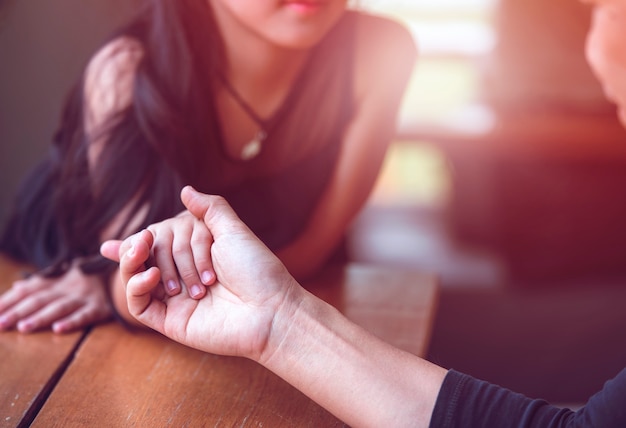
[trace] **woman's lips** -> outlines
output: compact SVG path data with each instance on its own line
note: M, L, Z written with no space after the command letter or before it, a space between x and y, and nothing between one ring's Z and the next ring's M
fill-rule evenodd
M317 12L321 9L325 2L320 1L310 0L311 1L303 0L291 0L285 2L285 6L289 8L297 13L304 15L308 15L313 14Z

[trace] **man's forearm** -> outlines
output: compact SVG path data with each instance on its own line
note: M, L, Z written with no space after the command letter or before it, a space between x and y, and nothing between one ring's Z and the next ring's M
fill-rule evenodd
M446 373L445 370L411 354L397 349L377 338L347 319L334 308L307 292L296 309L276 322L274 336L268 345L268 349L260 362L343 421L353 426L428 426L438 393Z

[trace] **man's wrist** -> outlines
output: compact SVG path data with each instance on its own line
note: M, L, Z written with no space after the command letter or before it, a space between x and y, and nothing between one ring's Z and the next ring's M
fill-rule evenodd
M310 306L314 304L317 298L312 295L299 285L295 279L290 278L291 284L285 284L286 292L275 313L265 346L256 359L261 365L270 368L273 360L281 360L285 358L291 358L288 354L293 352L293 348L298 346L292 340L302 334L306 326L302 321L308 317L305 314Z

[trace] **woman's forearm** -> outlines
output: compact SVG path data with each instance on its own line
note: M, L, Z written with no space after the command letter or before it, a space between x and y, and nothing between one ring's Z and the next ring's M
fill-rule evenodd
M306 291L296 308L289 309L288 313L279 315L267 348L259 362L294 386L343 421L353 426L428 426L438 393L446 373L445 370L411 354L397 349L377 338L347 319L334 308Z

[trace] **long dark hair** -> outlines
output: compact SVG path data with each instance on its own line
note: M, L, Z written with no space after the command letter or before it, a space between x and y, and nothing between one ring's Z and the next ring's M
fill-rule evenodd
M107 138L94 168L90 170L87 157L90 141L85 131L84 75L68 96L59 127L46 157L34 168L21 185L9 220L0 240L0 249L18 260L30 263L52 276L62 274L79 257L84 273L107 273L113 266L98 255L101 233L123 208L132 205L131 213L115 236L120 237L139 207L147 205L149 209L139 228L172 216L182 209L178 192L187 182L201 188L207 174L210 142L215 140L217 128L212 83L223 57L221 39L207 0L148 0L141 6L135 18L111 38L130 35L141 43L143 54L136 70L132 103L97 132Z

